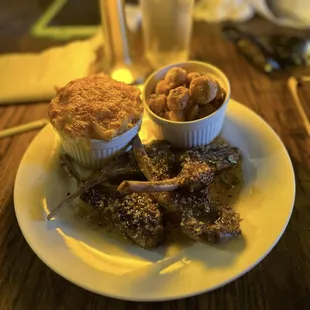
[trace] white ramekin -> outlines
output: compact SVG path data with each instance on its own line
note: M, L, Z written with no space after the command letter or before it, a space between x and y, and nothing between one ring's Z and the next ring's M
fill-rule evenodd
M218 136L222 128L225 116L225 112L230 98L230 84L225 74L217 68L207 63L195 61L186 62L173 64L162 68L154 72L145 82L142 94L144 107L153 123L155 128L154 133L157 139L165 139L175 146L182 148L190 148L208 144L215 138ZM197 120L181 122L170 121L160 117L151 111L147 103L149 97L154 91L157 82L163 79L166 73L173 67L180 67L185 69L189 72L196 72L208 74L218 80L218 81L225 91L226 95L223 104L213 113L203 118Z
M61 145L65 153L66 153L74 159L82 166L87 168L94 169L98 169L102 167L107 159L112 156L122 152L126 150L130 145L131 140L136 136L140 128L141 124L141 119L135 126L121 135L116 137L108 142L102 140L88 139L78 139L72 138L62 133L57 132L60 138Z

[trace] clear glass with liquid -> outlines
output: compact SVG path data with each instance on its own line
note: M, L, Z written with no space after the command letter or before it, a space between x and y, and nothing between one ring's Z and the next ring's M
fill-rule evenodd
M189 46L192 28L192 9L194 0L140 0L142 11L142 18L145 47L146 56L154 69L167 65L171 63L182 62L188 60L189 54Z

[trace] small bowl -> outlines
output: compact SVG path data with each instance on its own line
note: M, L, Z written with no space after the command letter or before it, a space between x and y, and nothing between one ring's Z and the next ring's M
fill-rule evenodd
M72 138L59 132L57 132L60 138L61 145L65 153L66 153L74 159L75 159L77 163L84 167L92 169L98 169L102 167L108 158L112 157L125 151L129 148L131 140L137 135L141 125L141 119L136 125L129 130L109 141L98 140L94 139L78 139Z
M161 68L153 73L145 82L142 94L145 110L155 126L154 134L157 139L164 139L168 141L173 145L180 148L190 148L208 144L218 136L222 128L225 116L225 112L230 98L230 84L225 74L220 70L214 66L203 62L193 61L187 61L189 62L177 63ZM185 69L189 72L197 72L207 74L216 79L225 91L226 95L222 105L213 113L203 118L192 121L177 122L164 119L155 114L149 107L147 102L150 96L154 91L157 82L163 79L167 72L174 67L180 67Z

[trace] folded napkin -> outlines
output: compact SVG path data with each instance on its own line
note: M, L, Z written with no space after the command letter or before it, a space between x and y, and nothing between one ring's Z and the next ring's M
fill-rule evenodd
M55 88L64 86L71 80L88 75L91 71L96 60L96 51L102 43L102 34L98 34L89 40L73 42L62 47L57 47L45 50L41 53L21 54L11 54L0 56L0 104L5 104L23 102L48 101L55 95Z

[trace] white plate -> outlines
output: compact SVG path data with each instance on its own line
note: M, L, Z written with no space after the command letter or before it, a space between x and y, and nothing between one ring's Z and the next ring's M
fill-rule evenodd
M27 241L36 254L51 268L60 275L72 282L88 290L104 295L121 299L140 301L156 301L174 299L190 296L215 289L239 277L259 263L276 244L287 226L293 207L295 192L294 175L290 159L282 143L272 129L252 111L235 101L231 101L228 108L222 135L226 139L233 145L240 148L244 157L243 167L245 178L245 185L239 198L238 205L243 220L241 226L244 235L223 246L213 247L201 243L185 244L176 242L153 251L147 251L121 239L92 228L80 219L74 217L72 208L68 208L55 220L48 222L46 218L48 208L56 205L74 188L74 184L58 166L59 141L51 126L46 126L31 143L21 163L16 177L14 197L16 215L21 229ZM150 130L146 131L147 120L141 134L144 139L150 138Z

